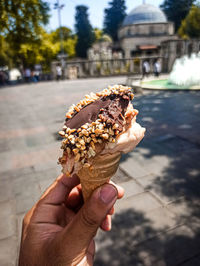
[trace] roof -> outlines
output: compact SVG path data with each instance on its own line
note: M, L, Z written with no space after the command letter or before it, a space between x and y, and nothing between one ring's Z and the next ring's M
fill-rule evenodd
M139 48L141 50L151 50L156 49L159 47L155 45L140 45Z
M133 9L125 18L123 22L122 26L132 25L134 24L153 23L166 23L167 21L165 14L159 8L149 4L143 4Z

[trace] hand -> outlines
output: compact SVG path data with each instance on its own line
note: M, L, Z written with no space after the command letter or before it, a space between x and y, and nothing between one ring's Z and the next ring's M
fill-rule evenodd
M94 191L90 199L83 205L81 190L78 177L67 178L65 175L61 175L48 189L41 198L26 215L23 221L22 235L19 259L19 266L46 266L87 265L93 265L95 250L94 237L99 227L106 231L111 230L111 215L114 211L113 206L117 198L123 197L124 192L122 188L111 184L106 184Z

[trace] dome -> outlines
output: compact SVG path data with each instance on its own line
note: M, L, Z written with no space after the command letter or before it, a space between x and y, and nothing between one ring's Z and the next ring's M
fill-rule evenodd
M166 16L165 15L159 8L152 5L147 4L143 4L133 9L125 18L123 22L122 26L132 25L133 24L152 23L163 23L167 22Z

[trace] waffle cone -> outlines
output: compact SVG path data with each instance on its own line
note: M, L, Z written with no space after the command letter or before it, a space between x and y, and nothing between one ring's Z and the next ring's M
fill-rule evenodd
M93 158L89 160L89 164L83 167L78 171L78 175L80 179L80 182L82 186L82 190L84 201L87 201L90 196L95 189L104 184L107 183L116 172L118 168L120 159L121 158L121 154L122 153L118 152L113 154L108 154L98 155Z

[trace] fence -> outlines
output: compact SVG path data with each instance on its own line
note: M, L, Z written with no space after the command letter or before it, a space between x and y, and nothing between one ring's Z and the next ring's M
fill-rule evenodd
M162 57L158 56L153 56L151 57L138 57L126 59L99 60L97 61L84 60L70 61L65 62L63 69L63 78L74 79L78 78L99 77L119 75L135 75L142 74L142 67L144 60L148 60L150 67L150 72L153 73L153 66L156 59L161 59L161 66L162 64ZM56 67L60 62L52 62L52 72L55 79L56 76Z

